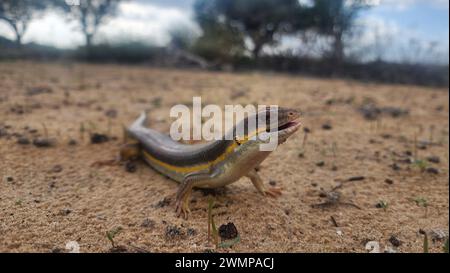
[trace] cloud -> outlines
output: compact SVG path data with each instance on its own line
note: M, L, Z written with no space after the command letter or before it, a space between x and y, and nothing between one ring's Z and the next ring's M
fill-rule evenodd
M194 0L137 0L137 2L143 4L147 4L160 7L172 7L177 8L181 10L187 10L192 8L194 3Z
M190 14L176 8L166 7L164 8L157 6L146 4L129 2L121 4L120 9L119 16L112 19L100 28L102 36L114 41L119 41L124 38L144 41L161 45L165 44L170 40L169 31L174 28L181 28L194 34L200 32L199 28L191 18Z
M408 62L435 63L448 64L449 49L448 48L448 42L439 42L425 39L420 33L413 29L402 27L395 21L375 16L369 15L359 19L358 24L364 28L363 33L352 41L353 48L362 49L363 54L362 58L365 60L371 60L381 57L382 59L391 61Z
M191 18L191 12L175 7L176 2L183 2L181 1L167 1L172 2L173 6L165 5L152 5L153 1L124 2L119 5L118 16L108 20L99 29L97 41L109 41L113 42L127 40L138 40L159 45L163 45L170 40L168 32L174 28L181 28L194 34L194 35L200 32L199 28ZM31 22L23 40L25 42L35 42L47 45L54 45L61 48L73 48L84 44L84 38L76 21L68 21L68 16L59 13L55 11L49 11L39 18ZM5 24L0 22L0 35L14 40L14 32Z
M415 5L420 4L424 4L433 6L437 8L440 8L449 9L449 1L447 0L376 0L380 3L378 4L386 7L387 8L402 11Z

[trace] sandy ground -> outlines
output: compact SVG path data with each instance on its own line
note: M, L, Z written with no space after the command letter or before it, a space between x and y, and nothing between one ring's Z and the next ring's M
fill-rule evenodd
M449 119L448 90L406 86L397 86L259 73L238 74L173 70L111 65L45 64L20 62L0 64L0 252L51 252L66 251L66 242L77 241L81 252L135 251L165 252L368 252L365 247L368 241L378 241L381 251L423 252L423 239L420 228L430 236L430 251L441 252L449 226ZM300 131L277 149L262 165L259 172L269 186L283 187L283 196L276 199L262 197L246 178L213 193L216 203L215 220L218 225L234 222L242 240L230 248L217 248L207 240L207 218L208 192L194 191L191 207L193 212L189 220L178 219L174 213L174 200L177 184L165 178L142 163L138 163L136 173L127 172L123 166L90 167L94 161L114 158L122 141L122 126L130 124L142 110L150 110L150 126L167 132L170 125L169 108L178 103L191 104L193 96L202 96L204 104L272 104L300 108L303 113L303 125L309 129L305 142L305 131ZM388 108L375 120L366 119L358 109L371 103L379 107L400 107L394 110ZM41 148L19 142L33 141L37 136L53 138L57 140L55 147ZM110 141L99 144L90 144L89 133L103 133L114 137ZM115 244L122 247L113 249L105 233L119 227L123 230L114 237Z

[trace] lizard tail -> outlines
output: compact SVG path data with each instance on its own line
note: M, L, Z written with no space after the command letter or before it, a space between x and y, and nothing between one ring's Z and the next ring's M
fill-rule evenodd
M133 123L130 127L130 129L135 128L144 127L144 126L147 122L147 115L145 111L142 111L140 115Z

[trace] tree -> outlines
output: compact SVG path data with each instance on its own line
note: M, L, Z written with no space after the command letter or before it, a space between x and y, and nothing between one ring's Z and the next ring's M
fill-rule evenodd
M314 4L311 10L313 17L313 24L319 33L333 38L331 56L335 61L340 62L344 59L344 37L352 32L356 18L361 10L368 7L365 0L314 0Z
M79 4L78 2L77 5L66 5L64 10L70 12L79 23L84 36L85 36L85 44L88 50L92 47L92 42L93 38L96 34L100 25L110 16L114 14L117 10L118 4L121 0L79 0Z
M240 32L243 36L251 41L252 45L250 51L255 59L259 57L264 46L276 44L276 35L288 32L291 28L291 24L296 13L300 8L299 0L202 0L198 0L195 6L196 16L197 20L207 34L209 29L218 28L227 29L231 32Z
M41 0L0 0L0 20L4 21L9 24L15 33L17 46L21 46L23 37L28 27L29 23L38 12L43 11L47 8L51 1Z
M195 42L192 47L193 52L211 61L221 64L226 63L230 63L236 57L241 57L244 53L245 49L244 36L235 28L234 28L225 22L218 7L218 1L212 0L197 0L194 5L195 14L195 18L201 28L203 33Z

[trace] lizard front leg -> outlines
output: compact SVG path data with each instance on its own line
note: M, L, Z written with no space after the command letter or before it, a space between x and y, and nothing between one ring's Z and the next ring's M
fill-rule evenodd
M256 170L253 169L246 175L251 181L255 187L260 193L264 195L268 195L272 197L277 197L282 194L281 189L279 188L274 188L266 189L263 183L263 181L256 171Z
M206 180L210 179L211 177L210 173L201 172L192 173L187 175L184 179L180 185L177 193L176 202L176 213L179 218L183 214L184 219L187 219L190 212L189 203L192 190L193 187L200 182L204 182Z

